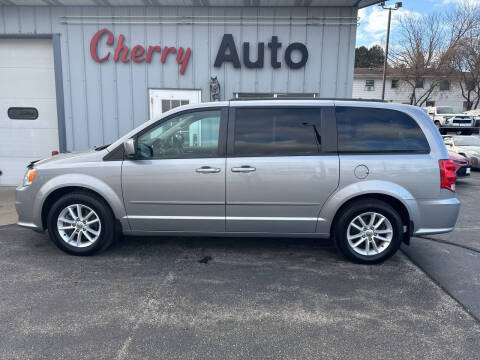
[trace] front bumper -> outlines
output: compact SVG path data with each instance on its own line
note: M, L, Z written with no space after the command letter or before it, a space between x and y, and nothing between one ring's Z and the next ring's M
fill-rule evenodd
M409 200L416 203L418 213L416 215L417 218L414 222L415 229L414 230L414 236L435 234L451 232L454 228L457 220L460 208L460 203L456 197L451 197L453 198L429 200Z
M478 157L474 156L469 156L470 163L472 168L478 168L476 169L480 168L480 162Z
M41 214L37 214L34 209L34 199L32 185L27 187L21 186L17 187L16 192L16 200L15 205L18 216L18 220L17 225L37 231L42 232L44 231L41 218Z
M440 126L440 129L444 130L453 131L462 131L469 130L473 132L478 132L480 128L479 127L471 126L452 125L446 125L444 126Z

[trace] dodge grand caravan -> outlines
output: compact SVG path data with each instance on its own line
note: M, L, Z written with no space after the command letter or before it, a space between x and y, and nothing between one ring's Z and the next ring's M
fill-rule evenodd
M351 261L366 263L378 263L392 256L403 242L409 243L411 236L450 232L455 227L460 205L455 196L455 170L441 137L432 121L422 109L406 105L370 102L325 100L258 100L207 103L180 107L165 113L162 118L148 121L109 146L83 153L68 153L31 163L28 168L23 183L16 191L16 205L19 216L19 225L39 231L48 230L49 236L59 248L71 254L85 255L104 250L112 243L118 234L133 235L274 236L332 238L338 249Z

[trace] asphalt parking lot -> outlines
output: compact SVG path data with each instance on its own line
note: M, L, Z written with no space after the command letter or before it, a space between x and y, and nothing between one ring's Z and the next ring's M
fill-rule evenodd
M429 239L415 239L392 259L379 266L365 266L349 263L337 254L328 241L293 239L127 238L104 254L85 258L68 256L58 250L46 236L12 225L0 226L0 359L58 358L155 359L216 358L221 359L274 358L323 359L380 358L477 359L480 352L480 256L479 214L480 206L480 172L475 172L471 178L457 183L457 193L463 204L457 230L453 234L433 236Z

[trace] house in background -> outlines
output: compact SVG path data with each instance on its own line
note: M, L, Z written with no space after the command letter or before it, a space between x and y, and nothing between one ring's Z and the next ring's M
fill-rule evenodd
M355 68L352 95L353 98L371 99L381 99L383 74L383 68ZM451 79L443 81L432 93L422 107L431 106L444 106L446 105L453 106L461 110L466 110L466 101L461 92L461 89L456 78L452 77ZM393 69L388 69L385 90L385 100L390 102L410 104L411 87L402 81L401 74ZM430 87L431 80L427 77L417 83L417 97L422 94Z

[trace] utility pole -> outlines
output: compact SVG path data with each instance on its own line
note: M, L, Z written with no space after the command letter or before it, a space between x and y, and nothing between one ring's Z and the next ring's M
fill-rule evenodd
M395 3L394 7L385 7L385 2L382 2L378 5L380 6L384 9L388 10L388 17L387 34L385 51L385 55L383 71L382 95L381 98L383 101L385 98L385 92L386 80L387 70L388 60L389 40L390 34L391 18L391 14L392 10L397 10L403 6L402 2L399 2Z

